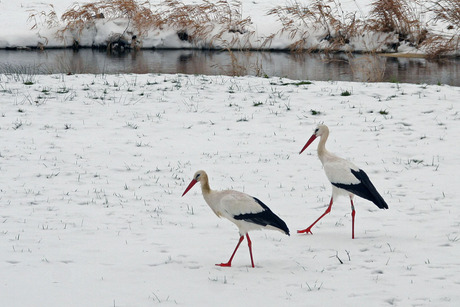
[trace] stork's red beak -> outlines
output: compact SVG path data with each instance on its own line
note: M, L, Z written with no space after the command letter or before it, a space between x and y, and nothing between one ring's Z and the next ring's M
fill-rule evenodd
M183 197L198 181L194 179L193 179L188 186L182 195Z
M305 146L302 149L299 154L300 154L314 141L317 137L314 133L307 142Z

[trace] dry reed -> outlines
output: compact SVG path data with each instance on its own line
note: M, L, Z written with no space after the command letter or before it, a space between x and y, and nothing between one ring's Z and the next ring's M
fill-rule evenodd
M422 46L425 50L428 58L436 58L445 55L453 54L460 46L460 0L439 0L437 1L430 1L430 9L435 13L434 21L439 21L445 24L447 32L442 34L431 34Z
M353 41L361 41L367 49L366 42L362 37L369 33L384 33L377 45L373 45L369 51L397 51L401 44L406 44L422 50L432 57L453 53L459 48L460 10L460 0L454 0L374 0L369 16L361 16L356 12L345 13L339 0L313 0L307 5L293 0L284 6L278 6L268 11L267 15L276 17L281 26L279 31L267 35L257 42L260 49L269 48L278 36L287 36L291 41L289 48L293 51L305 51L322 50L327 52L334 51L354 51ZM179 0L166 0L153 6L150 1L122 0L100 0L80 5L76 3L59 18L51 4L49 12L30 12L29 20L40 37L40 27L44 25L49 28L58 28L57 37L63 40L69 36L78 41L83 32L96 26L100 19L107 21L122 18L126 19L126 29L118 35L132 34L140 43L154 30L173 29L180 39L191 47L202 48L218 48L226 50L250 50L256 34L249 17L243 17L241 0L222 0L216 1L204 0L195 4L185 4ZM442 34L429 32L426 23L439 21L448 25L448 31ZM422 14L430 15L432 19L422 22ZM41 36L45 41L45 46L48 38Z
M296 1L291 2L286 6L279 6L269 11L267 15L275 15L281 23L283 27L279 32L280 35L287 34L289 38L293 40L290 49L294 51L313 50L318 49L319 45L308 45L309 39L312 35L316 36L314 40L318 40L320 44L326 45L325 51L335 51L339 50L344 46L349 43L351 37L356 36L360 33L361 24L361 20L356 16L356 12L350 13L344 13L338 0L315 0L307 6ZM268 41L274 38L269 36Z
M220 0L216 2L205 0L198 4L185 4L178 0L167 0L157 5L151 5L149 1L121 0L101 0L84 4L75 4L63 14L60 18L64 26L56 32L56 36L63 41L69 33L77 42L85 29L93 28L98 20L106 21L121 18L127 19L127 26L122 36L128 33L136 36L139 41L148 36L149 31L154 30L172 29L176 31L179 39L187 41L194 46L213 48L215 44L225 49L237 47L250 49L250 37L254 35L254 31L249 31L248 27L251 23L251 18L242 18L242 11L241 2L237 0ZM59 22L53 7L52 12L31 12L28 19L35 24L31 28L37 30L40 23L39 18L44 18L48 27L56 26Z

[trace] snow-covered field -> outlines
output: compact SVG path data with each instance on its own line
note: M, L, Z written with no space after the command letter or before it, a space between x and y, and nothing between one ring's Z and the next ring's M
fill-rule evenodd
M297 81L275 78L172 75L0 75L0 273L0 306L154 306L158 305L217 306L457 306L460 301L460 211L458 194L460 163L460 88L446 86L379 83L315 82L300 85ZM256 268L251 268L247 246L244 242L229 269L213 265L227 260L238 239L237 228L226 220L218 219L207 206L197 188L180 197L194 172L199 169L207 170L213 189L236 189L260 198L289 225L291 237L272 231L251 232ZM319 122L330 127L329 150L351 160L365 170L389 205L389 210L381 210L366 200L356 199L355 241L351 239L350 205L346 198L338 199L329 214L313 230L314 235L297 235L296 230L309 226L327 207L331 190L313 146L302 154L297 154Z
M311 82L274 78L174 75L11 75L0 75L0 273L0 306L154 306L159 305L216 306L457 306L460 302L460 213L458 192L460 164L460 88L441 85L415 85L391 83ZM236 189L260 198L290 226L291 237L272 231L251 232L256 268L251 268L246 242L240 248L230 269L213 265L227 260L238 239L237 227L216 217L205 203L197 187L182 198L181 194L197 169L206 169L213 189ZM331 131L327 148L364 168L390 207L383 211L364 199L356 199L355 241L351 239L350 205L347 198L337 199L330 213L313 228L313 235L298 235L295 230L306 228L325 211L332 191L312 145L303 155L297 155L317 124L326 123ZM53 37L53 29L30 30L29 13L49 10L49 3L30 0L14 1L0 0L0 48L37 45L47 39L50 47L64 44ZM265 13L280 2L274 1L243 1L243 17L250 15L257 35L266 36L281 30ZM144 46L187 48L173 30L149 35ZM118 21L103 22L97 27L98 35L85 37L89 44L101 42L124 26ZM344 1L343 10L358 11L361 18L368 13L367 1ZM61 15L74 1L66 0L54 4L55 11ZM291 42L278 35L271 47L286 48Z

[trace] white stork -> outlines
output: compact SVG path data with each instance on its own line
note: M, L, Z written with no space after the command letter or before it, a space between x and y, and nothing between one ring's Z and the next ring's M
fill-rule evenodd
M182 195L183 197L197 182L201 183L202 194L206 202L213 211L219 217L223 217L234 223L238 227L240 236L239 241L235 249L227 263L216 264L217 266L226 267L230 267L234 256L239 246L246 236L248 243L252 267L254 267L252 251L252 243L248 234L249 231L264 228L281 231L289 236L289 230L285 222L276 215L263 203L258 199L241 192L231 190L215 191L210 188L207 175L205 171L199 169L194 175L192 180Z
M353 200L354 194L371 201L381 209L388 209L388 206L376 189L365 172L352 163L333 154L326 150L325 144L329 135L329 128L325 125L318 125L313 134L299 153L300 154L318 137L320 137L317 151L319 158L323 165L327 177L332 185L332 196L328 207L324 213L311 225L307 228L303 230L299 230L298 233L308 233L312 234L311 229L321 218L331 211L333 201L338 196L344 194L349 196L351 202L352 218L352 237L354 240L354 232L355 210Z

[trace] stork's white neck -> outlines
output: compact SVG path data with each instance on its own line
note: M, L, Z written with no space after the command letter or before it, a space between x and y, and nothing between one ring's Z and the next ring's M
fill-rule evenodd
M200 179L202 193L203 195L211 193L211 189L210 187L208 178L206 174L203 174L201 180Z
M317 150L319 159L320 159L323 164L324 162L325 157L329 154L325 146L327 139L329 135L329 131L327 128L320 137L320 141L319 141Z

